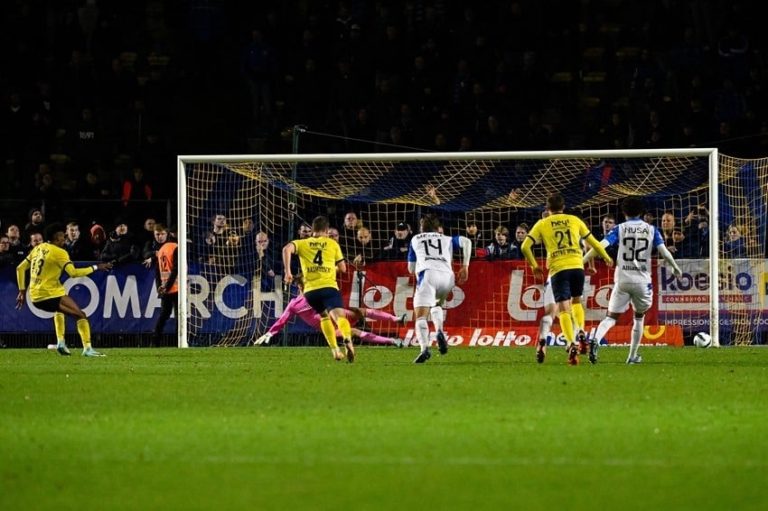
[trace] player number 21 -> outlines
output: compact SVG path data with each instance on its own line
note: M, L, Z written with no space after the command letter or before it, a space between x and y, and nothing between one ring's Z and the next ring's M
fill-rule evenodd
M570 231L555 231L555 235L558 249L562 249L573 246L572 242L571 233ZM565 242L567 237L567 245Z

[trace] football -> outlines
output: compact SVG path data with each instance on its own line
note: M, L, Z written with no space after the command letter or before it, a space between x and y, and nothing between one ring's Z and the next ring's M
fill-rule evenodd
M711 343L711 338L709 333L703 332L698 332L694 337L693 342L696 347L702 348L706 348L710 347Z

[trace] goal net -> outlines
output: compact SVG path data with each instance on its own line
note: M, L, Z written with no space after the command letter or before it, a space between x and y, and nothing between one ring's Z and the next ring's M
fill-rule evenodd
M533 346L543 309L542 289L520 256L489 258L486 247L497 240L515 244L540 217L548 194L559 190L566 198L566 210L581 216L599 240L607 227L623 221L619 208L622 198L632 195L643 198L649 221L659 227L685 274L677 280L663 261L653 258L654 304L646 317L643 343L689 345L695 332L708 331L719 344L749 344L764 341L766 201L768 160L739 160L710 149L675 150L531 152L218 156L179 156L180 301L179 346L246 345L269 329L298 290L283 288L281 250L285 243L303 235L302 225L319 215L327 216L335 229L350 270L339 278L345 305L383 311L410 321L403 326L392 321L362 321L358 327L414 342L412 311L413 278L408 275L403 248L423 213L439 214L446 234L472 237L474 250L469 282L454 289L446 305L446 330L451 344L474 346ZM606 312L612 284L612 271L598 260L585 288L587 330L593 330ZM282 343L303 344L323 341L320 336L300 320L291 320L283 329ZM632 316L624 315L606 340L618 344L628 342Z

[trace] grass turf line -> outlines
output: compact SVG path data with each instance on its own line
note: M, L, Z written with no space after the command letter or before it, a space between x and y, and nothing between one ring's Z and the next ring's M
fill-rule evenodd
M452 349L446 357L435 356L425 365L412 365L415 349L360 348L355 364L334 362L325 348L267 348L233 349L111 349L105 359L64 358L46 350L1 350L0 364L0 509L422 509L426 506L445 509L613 509L761 509L768 496L764 483L768 381L767 351L758 347L718 350L643 348L644 364L625 366L626 348L602 349L599 365L566 366L563 350L551 349L545 365L535 364L533 349Z

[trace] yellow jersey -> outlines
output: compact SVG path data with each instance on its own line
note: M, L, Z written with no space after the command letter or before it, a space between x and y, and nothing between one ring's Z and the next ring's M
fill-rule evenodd
M535 243L543 243L547 253L547 265L549 276L553 275L560 271L570 269L583 269L584 265L582 260L583 254L580 242L582 238L588 240L592 236L590 231L581 219L571 214L558 213L539 220L528 233L528 237Z
M325 288L339 289L336 279L336 265L344 259L339 244L333 239L326 237L310 237L292 241L299 258L304 280L304 292Z
M43 243L36 246L17 267L17 281L19 290L23 291L25 287L25 271L30 268L30 278L29 291L30 299L34 303L49 299L60 297L66 294L61 281L62 272L66 271L70 277L77 277L89 275L94 271L94 267L75 268L67 252L63 249L50 243Z

